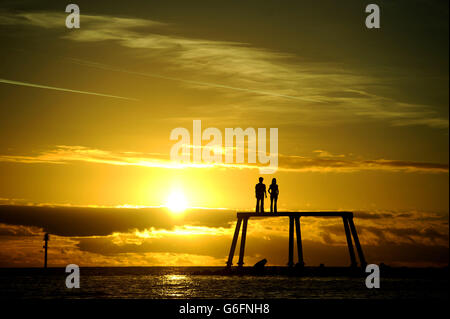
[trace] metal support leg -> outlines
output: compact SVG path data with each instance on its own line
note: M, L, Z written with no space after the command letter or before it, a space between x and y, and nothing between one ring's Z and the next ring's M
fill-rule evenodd
M240 252L238 264L239 267L242 267L244 263L244 257L245 247L246 235L247 229L248 217L244 217L243 223L243 227L242 231L240 248Z
M298 259L298 266L304 267L303 253L302 248L301 229L300 222L300 217L295 217L295 221L296 233L297 241Z
M293 246L294 242L293 240L294 232L293 234L294 223L294 219L293 217L289 217L289 257L288 266L291 267L294 265L293 260Z
M348 224L348 218L343 216L343 222L346 236L347 242L348 247L350 256L351 263L351 267L356 267L357 265L356 259L351 236L350 231Z
M232 265L232 263L236 246L239 234L242 218L238 218L233 238L227 263L227 268L230 268Z
M365 260L364 256L359 240L355 226L352 217L351 217L348 219L351 231L354 239L360 262L362 268L365 269L367 264Z

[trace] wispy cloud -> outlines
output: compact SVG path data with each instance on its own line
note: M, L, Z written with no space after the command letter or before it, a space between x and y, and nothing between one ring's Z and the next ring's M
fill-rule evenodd
M72 63L84 66L96 68L104 70L119 72L130 74L139 75L139 76L156 78L180 82L197 86L203 86L216 88L233 90L243 92L276 97L280 97L290 99L308 101L312 101L308 99L298 96L294 96L273 92L256 90L226 85L208 82L204 82L189 80L152 73L148 73L131 71L110 66L100 63L89 61L77 59L70 59Z
M130 70L94 62L77 60L77 64L148 77L153 77L180 82L187 86L199 89L217 89L225 96L230 98L241 107L241 112L251 112L256 104L261 110L290 114L295 114L311 123L316 123L359 120L363 117L388 122L392 125L400 126L423 125L436 128L448 128L448 118L440 114L433 106L405 102L373 91L373 87L387 87L391 81L389 71L382 77L376 78L340 65L307 61L296 55L260 48L244 43L203 39L172 34L176 26L156 21L133 18L124 18L96 15L83 15L83 27L75 32L65 32L60 37L72 41L88 43L112 41L123 47L135 49L139 49L139 56L149 58L164 64L169 74L162 74ZM60 28L65 18L64 13L32 12L30 13L7 13L0 15L0 24L16 25L20 24L52 29ZM168 75L176 70L177 76Z
M378 171L405 172L417 172L440 173L448 173L449 168L447 164L439 163L421 162L397 160L379 159L370 160L335 157L330 158L316 157L318 158L309 157L285 156L281 155L279 161L282 168L286 170L299 171L322 172L353 172L369 170Z
M81 146L72 146L60 145L54 149L34 155L0 155L0 162L12 162L30 164L48 163L53 164L67 164L73 162L81 162L113 165L150 167L170 169L197 168L212 168L216 167L232 169L258 169L262 167L255 164L221 164L199 163L177 163L170 160L168 154L154 153L124 152L115 152L89 148ZM441 173L448 173L449 168L447 163L436 163L381 159L353 159L340 155L334 156L325 151L321 150L318 156L292 156L279 154L279 166L278 170L296 172L314 172L321 173L336 172L347 173L370 170L375 171L408 172Z

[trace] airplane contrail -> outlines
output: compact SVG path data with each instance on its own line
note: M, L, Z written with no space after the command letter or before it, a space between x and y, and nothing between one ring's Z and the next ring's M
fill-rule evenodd
M105 97L120 99L136 101L138 101L137 99L119 96L112 95L93 92L76 90L71 89L61 88L43 85L24 82L18 81L9 80L0 78L0 83L22 86L32 87L46 89L68 92L82 94L98 96Z
M213 83L197 81L183 79L156 74L150 73L146 73L131 71L123 69L113 67L99 63L71 58L70 59L71 63L84 66L105 70L137 75L147 77L159 78L162 79L180 82L205 86L227 89L252 93L263 95L282 97L285 98L312 102L316 102L315 100L311 99L277 93L237 87Z

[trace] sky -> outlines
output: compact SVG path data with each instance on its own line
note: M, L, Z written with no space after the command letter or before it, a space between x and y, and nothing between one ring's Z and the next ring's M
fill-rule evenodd
M38 267L43 264L42 240L44 232L50 232L49 266L64 266L72 262L84 266L225 265L236 220L236 212L254 210L254 186L261 175L267 184L276 177L280 190L278 210L291 211L353 210L356 224L367 261L398 266L448 266L449 175L448 116L448 1L376 1L381 10L381 29L366 29L365 5L363 1L192 1L79 1L80 29L67 29L65 3L58 1L4 1L0 3L0 235L0 267ZM170 152L176 141L169 139L174 128L187 128L193 140L193 120L201 120L202 128L256 128L278 128L278 170L273 174L260 174L263 164L239 163L212 165L203 162L180 165L171 160ZM350 264L341 220L302 217L302 233L306 265L346 265ZM251 219L246 248L247 266L265 257L270 265L287 264L288 223L285 218Z

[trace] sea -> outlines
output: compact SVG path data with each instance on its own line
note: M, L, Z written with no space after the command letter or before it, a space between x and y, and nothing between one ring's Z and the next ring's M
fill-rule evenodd
M274 299L421 299L444 300L449 299L448 275L422 276L416 274L384 278L381 272L380 288L367 289L364 276L315 276L257 275L221 275L216 273L219 268L214 267L80 267L80 288L67 289L66 284L67 273L64 268L50 268L46 270L35 268L0 268L0 299L131 299ZM439 273L448 274L448 270Z

